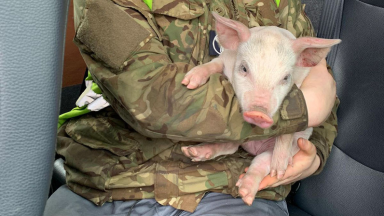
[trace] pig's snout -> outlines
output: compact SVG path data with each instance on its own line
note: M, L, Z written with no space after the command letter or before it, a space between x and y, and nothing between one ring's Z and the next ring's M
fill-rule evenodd
M261 108L251 111L247 111L243 113L243 117L247 122L258 126L262 128L268 128L272 126L273 124L273 119L266 113L265 109Z

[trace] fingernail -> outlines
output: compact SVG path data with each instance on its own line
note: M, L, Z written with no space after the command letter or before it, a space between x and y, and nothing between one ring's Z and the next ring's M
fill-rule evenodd
M300 137L298 141L301 146L303 143L303 139L301 138Z

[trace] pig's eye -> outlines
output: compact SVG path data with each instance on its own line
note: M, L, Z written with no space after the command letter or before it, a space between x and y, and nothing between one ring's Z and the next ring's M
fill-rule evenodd
M247 68L243 65L241 65L241 71L245 73L247 73Z
M290 75L286 75L283 80L286 81L290 78Z

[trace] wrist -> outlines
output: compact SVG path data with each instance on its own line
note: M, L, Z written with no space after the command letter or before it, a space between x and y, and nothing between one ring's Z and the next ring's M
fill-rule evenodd
M303 172L302 177L301 175L300 179L303 179L313 175L313 174L317 172L320 167L320 157L316 154L315 158L313 162L309 168Z
M311 175L315 173L320 167L320 159L319 155L316 154L315 159L311 167Z

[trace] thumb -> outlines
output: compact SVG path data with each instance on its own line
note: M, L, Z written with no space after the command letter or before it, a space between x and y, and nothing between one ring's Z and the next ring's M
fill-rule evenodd
M308 154L312 154L316 152L316 148L315 147L311 142L306 139L301 138L299 139L298 140L298 145L301 150L305 153Z

